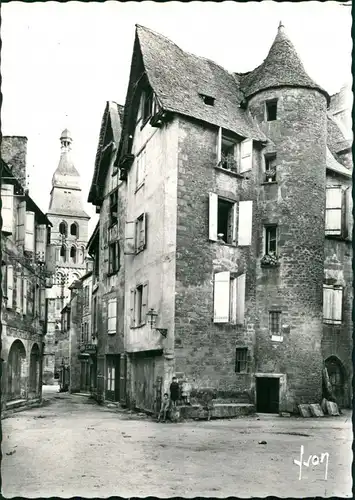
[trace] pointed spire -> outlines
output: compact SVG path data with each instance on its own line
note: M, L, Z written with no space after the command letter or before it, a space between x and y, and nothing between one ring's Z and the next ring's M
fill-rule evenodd
M62 133L60 137L61 145L61 154L59 163L57 168L53 175L52 182L53 187L62 187L76 189L80 189L80 176L78 172L75 167L71 158L71 147L72 141L71 134L67 128Z
M242 80L242 88L247 98L262 90L286 86L311 88L316 89L323 93L329 102L329 96L327 92L314 82L307 74L294 46L288 36L284 28L282 21L280 21L276 36L267 56L263 63L250 73L246 74Z

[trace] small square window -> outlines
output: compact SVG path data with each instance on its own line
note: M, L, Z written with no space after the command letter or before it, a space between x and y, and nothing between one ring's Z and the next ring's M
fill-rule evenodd
M199 94L204 103L209 106L214 106L215 99L214 97L203 94Z
M270 311L269 314L269 331L271 335L276 336L281 336L281 312L279 311Z
M266 120L269 121L275 121L277 118L277 100L271 100L266 102Z
M238 373L243 373L247 372L247 348L236 348L236 355L235 372Z

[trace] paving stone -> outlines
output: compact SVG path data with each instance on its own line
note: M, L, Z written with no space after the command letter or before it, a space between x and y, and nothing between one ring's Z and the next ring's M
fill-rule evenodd
M318 404L310 404L309 406L312 416L317 417L323 417L324 415L324 414L320 405Z
M310 411L309 405L303 404L299 404L298 407L300 414L302 417L307 418L311 417L312 415Z

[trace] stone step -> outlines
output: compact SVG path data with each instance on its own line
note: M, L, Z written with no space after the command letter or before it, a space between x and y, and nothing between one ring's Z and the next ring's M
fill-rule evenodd
M250 415L255 413L255 406L251 404L245 403L215 403L211 408L211 418L236 418L241 416ZM178 407L179 415L181 419L204 419L208 417L208 412L200 405L184 405Z

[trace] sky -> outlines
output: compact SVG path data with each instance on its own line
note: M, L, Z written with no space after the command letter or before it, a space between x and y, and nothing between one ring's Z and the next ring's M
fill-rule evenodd
M168 37L184 50L213 60L230 71L245 72L253 69L264 60L275 37L280 19L299 54L309 75L331 94L338 92L343 84L352 81L351 68L351 8L341 6L339 2L264 2L189 2L126 2L108 1L103 3L89 2L12 2L2 5L2 38L1 67L3 100L1 112L2 134L28 137L27 169L30 195L45 213L48 209L52 175L58 164L60 155L60 135L63 129L69 128L73 138L72 156L81 177L85 209L92 218L89 224L90 232L94 229L97 218L94 207L86 202L93 172L101 120L107 99L124 105L128 82L136 24L143 25Z

